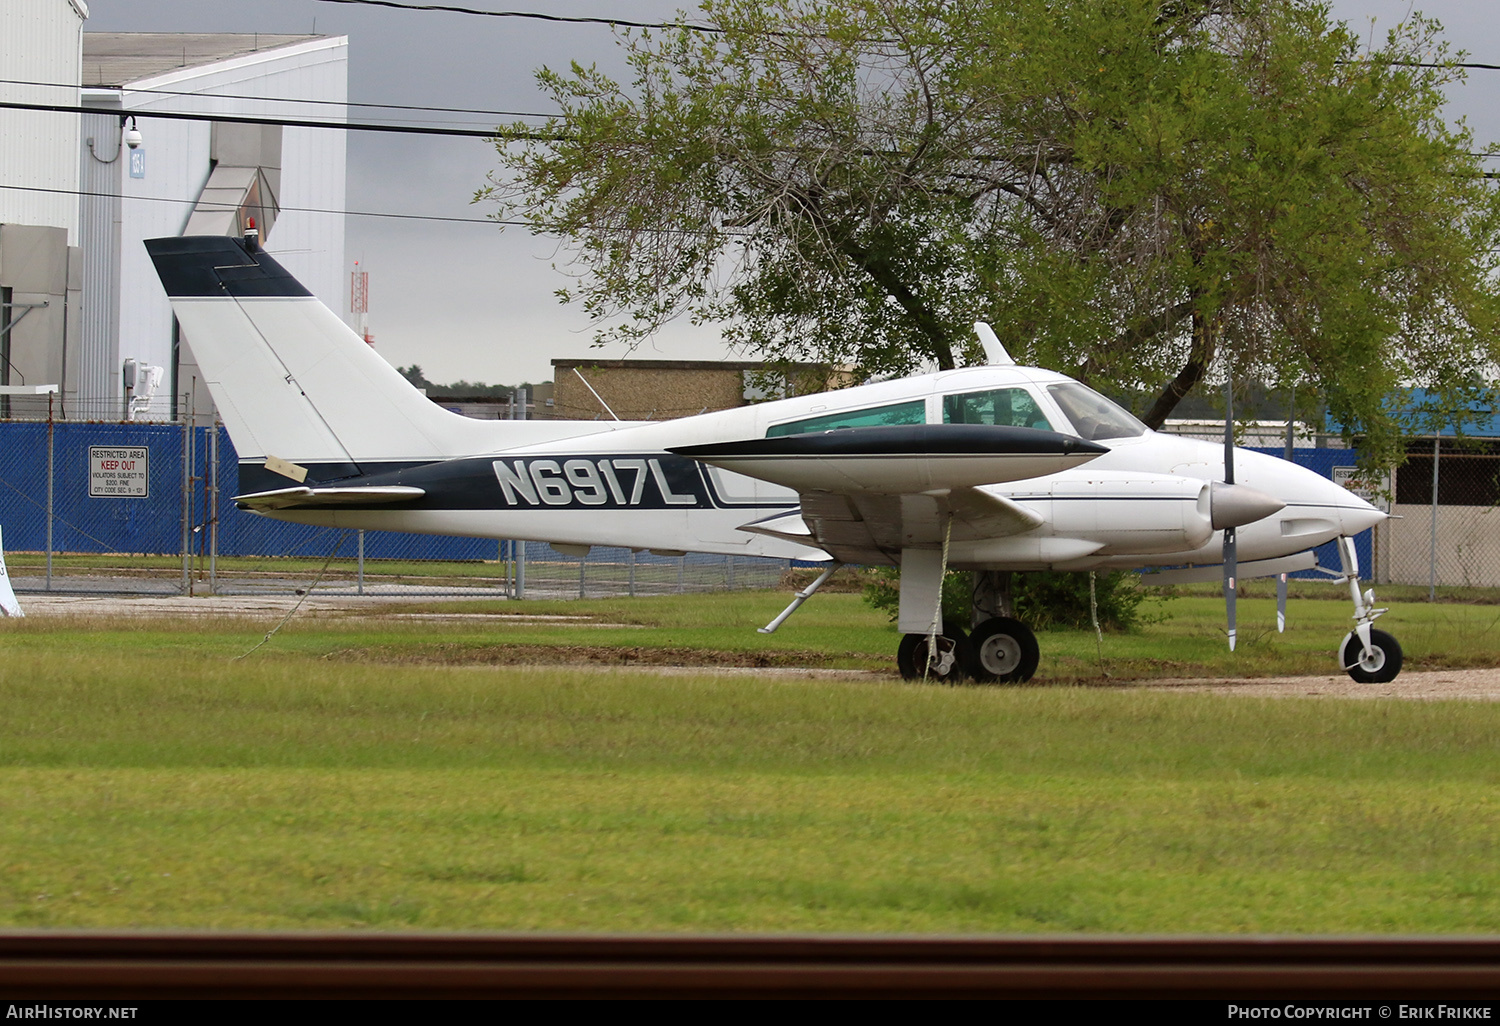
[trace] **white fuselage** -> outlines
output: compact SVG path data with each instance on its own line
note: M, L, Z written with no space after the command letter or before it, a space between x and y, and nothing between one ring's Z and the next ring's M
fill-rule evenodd
M521 445L511 444L510 422L470 423L469 432L493 431L494 448L451 453L453 458L481 457L494 463L501 499L488 509L285 510L269 513L279 519L338 527L407 531L675 551L687 550L818 559L830 558L825 547L740 530L744 525L798 509L798 491L712 467L704 467L705 494L697 497L667 481L662 468L680 459L666 450L687 445L763 437L781 425L851 416L867 410L895 409L930 424L944 422L944 401L993 389L1025 389L1052 430L1089 437L1047 389L1070 380L1040 369L1004 366L948 371L664 422L598 424L592 431L575 422L557 425L559 436L543 442L544 423L529 423ZM979 486L1039 514L1042 524L1019 535L952 537L949 566L1004 569L1142 567L1219 562L1223 535L1208 525L1203 487L1224 477L1223 445L1144 431L1134 435L1095 439L1110 451L1079 468L1010 483ZM1385 516L1334 482L1284 460L1239 448L1235 458L1235 480L1283 501L1285 509L1238 529L1239 559L1258 560L1296 553L1372 526ZM909 482L892 482L893 495L909 491Z

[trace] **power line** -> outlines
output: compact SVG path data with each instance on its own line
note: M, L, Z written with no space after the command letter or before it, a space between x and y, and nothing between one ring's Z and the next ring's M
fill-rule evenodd
M141 88L126 86L80 86L76 83L48 82L0 78L0 84L72 89L99 89L144 94L239 99L263 102L279 102L303 105L315 105L455 114L477 114L500 117L549 119L560 115L531 112L504 111L474 108L460 108L403 104L388 104L348 100L344 101L261 96L217 92L209 93L163 89Z
M1442 69L1451 68L1457 68L1481 70L1500 70L1500 65L1494 64L1471 62L1429 62L1407 61L1380 61L1390 66L1428 68ZM1349 63L1367 63L1369 62L1351 61Z
M388 212L302 207L278 207L278 213L295 212L438 222L465 223L523 227L532 227L525 222L483 218L470 218L451 216L408 214ZM0 184L0 189L131 201L165 203L196 207L198 200L151 196L135 196L117 193L77 189L64 189L47 187ZM212 204L204 208L216 212L231 212L240 208L236 205Z
M501 133L496 130L458 129L403 125L385 125L366 123L235 116L231 115L120 109L54 104L32 104L0 100L0 109L12 109L111 116L121 118L151 118L200 122L316 128L384 133L424 135L497 140ZM564 142L575 138L569 134L533 132L518 133L506 130L505 141ZM1500 154L1474 152L1467 155L1482 159L1493 159ZM883 151L867 149L859 151L865 155L880 155ZM972 159L982 162L995 159L975 154ZM1486 173L1484 177L1500 177L1500 173Z
M404 3L393 0L316 0L320 2L360 6L369 6L411 11L453 13L475 16L535 20L558 23L587 24L652 29L683 29L711 33L721 33L725 31L722 27L679 22L642 22L625 19L552 15L533 12L485 10L452 5Z
M286 206L276 208L278 213L293 212L437 222L478 224L546 230L560 230L561 224L538 225L523 221L494 218L471 218L452 216L409 214L386 212ZM11 190L139 202L171 203L181 206L197 206L198 200L153 196L136 196L118 193L76 189L0 184L0 190ZM683 228L633 227L629 230L653 234L689 234L692 230ZM209 203L204 209L213 212L230 212L240 209L236 204ZM742 234L737 231L728 231L727 234ZM590 228L601 228L590 224ZM603 230L615 230L607 227Z
M307 119L257 117L144 110L131 110L60 104L34 104L0 100L0 109L12 109L126 117L258 125L278 125L286 127L305 127L367 132L445 136L485 139L494 139L498 135L495 130L448 128ZM507 137L532 141L559 141L563 136L538 133L507 133Z

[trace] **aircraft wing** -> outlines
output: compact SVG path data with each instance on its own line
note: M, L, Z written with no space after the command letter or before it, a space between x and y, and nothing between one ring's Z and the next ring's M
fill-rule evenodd
M1106 447L1069 435L1035 429L990 425L950 424L918 424L894 426L844 428L801 434L675 447L670 452L804 493L810 491L899 495L1004 483L1043 476L1076 467L1109 451Z
M321 487L299 486L234 496L238 508L257 512L295 508L394 503L422 498L427 492L419 487L391 485L387 486L327 486Z
M1104 446L1049 431L985 425L910 425L897 427L854 428L736 442L678 447L672 452L799 491L800 510L744 525L741 529L820 547L843 562L886 563L905 549L940 547L946 534L952 541L1004 537L1033 529L1044 522L1039 513L982 487L1046 475L1081 465L1108 451Z

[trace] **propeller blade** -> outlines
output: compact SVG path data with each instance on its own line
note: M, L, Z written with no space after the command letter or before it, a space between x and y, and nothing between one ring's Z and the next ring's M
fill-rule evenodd
M1236 548L1236 528L1230 526L1224 530L1223 547L1224 591L1227 620L1229 649L1234 652L1236 642L1237 553ZM1224 484L1234 485L1233 392L1232 374L1226 382L1226 407L1224 437L1225 453Z
M1225 460L1224 483L1229 484L1234 484L1234 458L1233 427L1234 419L1233 408L1232 381L1226 384L1226 406L1224 440L1225 444Z
M1279 633L1284 633L1286 617L1286 607L1288 587L1288 573L1282 573L1278 575L1277 594L1277 629Z
M1228 527L1224 533L1224 594L1227 617L1229 647L1232 652L1235 648L1236 640L1237 558L1236 553L1236 530Z

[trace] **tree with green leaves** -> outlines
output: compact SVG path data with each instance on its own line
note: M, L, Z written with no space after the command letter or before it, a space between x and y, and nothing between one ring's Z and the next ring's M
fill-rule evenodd
M1444 123L1442 89L1461 75L1436 23L1414 16L1372 50L1312 0L704 0L692 25L619 34L634 79L622 85L590 66L537 73L562 113L543 128L518 124L498 131L499 169L478 197L573 246L576 286L558 294L583 306L610 338L636 342L676 316L722 323L730 340L766 358L852 364L871 377L980 361L971 323L986 319L1019 360L1058 369L1112 392L1142 395L1144 420L1159 427L1180 400L1212 376L1301 389L1381 461L1396 454L1403 425L1396 390L1420 386L1435 410L1462 405L1500 350L1500 301L1492 287L1500 241L1500 207L1466 130Z

